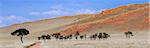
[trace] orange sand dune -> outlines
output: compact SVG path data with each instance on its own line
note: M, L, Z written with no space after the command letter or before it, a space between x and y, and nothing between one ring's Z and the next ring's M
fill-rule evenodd
M99 20L95 22L90 23L92 22L82 24L74 25L68 27L62 32L63 36L65 34L72 34L78 31L81 32L82 32L86 31L90 29L92 30L94 28L104 29L116 31L126 31L130 30L133 31L137 31L148 30L149 26L150 27L149 25L150 21L149 23L148 12L149 8L148 6L140 5L142 6L138 5L134 5L137 6L133 8L136 8L136 9L129 11L119 14L118 14L115 13L117 13L122 12L126 10L127 8L127 6L123 6L116 8L104 11L100 14L102 14L107 15L105 14L109 15L107 14L111 15L112 13L117 15L114 15L103 20ZM133 7L133 5L129 5L131 6ZM112 29L107 29L110 28Z
M20 28L25 28L29 30L30 30L31 34L33 35L50 34L54 33L55 32L61 32L63 36L64 35L69 34L73 34L77 32L77 31L82 32L87 32L88 29L88 31L95 30L96 32L96 29L103 31L129 31L127 30L136 31L141 31L148 30L149 26L148 23L149 25L150 20L148 13L149 8L148 6L149 4L147 3L145 4L132 4L124 6L122 6L115 8L110 9L100 12L102 13L94 14L84 14L72 16L66 16L60 17L49 19L42 20L31 22L27 22L20 24L15 24L7 27L1 28L0 27L0 32L12 32L17 29Z

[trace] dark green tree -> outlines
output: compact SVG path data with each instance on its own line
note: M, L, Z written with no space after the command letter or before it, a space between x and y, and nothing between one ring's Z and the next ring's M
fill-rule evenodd
M15 35L20 37L21 39L22 44L23 43L23 39L22 41L23 37L24 36L25 36L29 34L29 31L27 29L21 28L22 29L18 29L11 33L11 35L15 36Z

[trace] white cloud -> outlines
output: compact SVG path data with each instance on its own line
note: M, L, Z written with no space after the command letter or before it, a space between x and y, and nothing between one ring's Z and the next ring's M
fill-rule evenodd
M36 12L34 11L29 13L29 15L36 16L41 16L43 18L53 18L59 16L72 15L85 14L95 14L100 12L104 9L99 10L97 9L77 9L69 7L70 8L68 8L63 5L59 4L57 5L52 6L51 5L50 10L45 11L41 11L37 12L36 10ZM74 4L75 6L79 6L79 4Z
M80 9L77 7L83 6L86 4L82 5L84 4L75 3L71 3L73 4L68 4L71 6L67 6L62 4L58 4L51 6L50 6L49 10L43 11L34 11L29 13L29 15L33 16L37 16L43 18L41 19L46 18L54 18L58 16L62 16L71 15L86 14L93 14L98 13L102 10L90 9Z
M7 20L11 20L15 22L16 21L22 22L26 21L30 21L30 20L22 16L18 16L12 15L4 17L6 21L7 18Z
M74 11L70 10L71 11L65 10L52 10L40 12L31 12L30 15L43 16L59 16L70 15L83 14L93 14L98 13L102 10L98 10L86 9L82 9L80 10L72 10Z
M31 20L26 18L22 16L9 15L11 16L0 16L0 24L1 26L0 27L8 26L9 25L21 23L26 22Z
M49 10L49 11L37 12L33 12L29 13L30 15L39 16L44 16L42 17L49 16L59 16L64 14L66 12L64 12L60 10Z
M12 20L19 19L21 17L17 16L12 15L4 17L5 19Z
M42 12L43 15L48 15L55 14L59 15L62 11L60 10L52 10L50 11Z
M51 6L50 9L51 10L39 12L31 12L28 14L33 15L46 16L51 15L58 15L62 13L62 9L63 11L64 9L63 5L59 4L53 6Z
M75 14L93 14L98 12L95 10L86 9L83 9L76 11Z

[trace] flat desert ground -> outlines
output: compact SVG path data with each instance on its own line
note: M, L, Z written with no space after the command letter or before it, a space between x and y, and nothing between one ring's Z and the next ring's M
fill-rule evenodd
M130 38L126 38L123 32L109 32L107 33L111 35L111 37L107 39L101 39L91 40L87 38L88 39L84 39L80 40L82 39L74 40L76 39L66 40L54 40L56 39L48 40L39 40L41 41L37 40L38 39L34 36L30 36L32 38L29 38L29 36L24 37L24 39L23 37L24 43L22 44L19 37L12 36L8 33L4 32L0 32L0 48L22 48L29 45L34 43L36 42L40 42L38 46L40 46L42 48L150 48L149 37L149 32L145 32L147 31L143 32L133 32L134 34L134 36Z

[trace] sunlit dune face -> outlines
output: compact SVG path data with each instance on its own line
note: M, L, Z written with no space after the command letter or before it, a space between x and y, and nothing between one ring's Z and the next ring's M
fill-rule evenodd
M103 15L105 14L109 14L109 15L111 14L115 14L120 12L124 12L126 13L124 13L113 16L109 17L111 18L104 19L104 21L98 20L100 21L89 23L85 23L81 25L80 24L76 25L73 25L66 28L63 32L63 34L73 34L77 32L77 31L82 32L87 30L92 27L96 28L97 27L101 28L105 28L105 26L115 26L113 27L121 31L122 29L122 31L133 30L138 30L142 29L140 30L148 29L148 25L149 19L147 16L148 16L148 12L147 14L149 7L145 7L142 5L138 6L135 6L137 7L132 9L135 9L135 10L130 11L126 12L124 11L126 11L129 7L127 9L127 6L120 6L122 7L115 8L108 10L104 11L100 14L96 14L96 16L102 16L103 13ZM136 8L138 8L137 10ZM117 27L118 26L120 27Z

